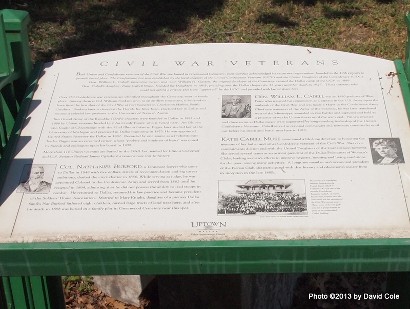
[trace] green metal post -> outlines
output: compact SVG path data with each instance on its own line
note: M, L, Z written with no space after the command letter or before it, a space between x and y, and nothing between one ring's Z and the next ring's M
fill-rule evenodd
M28 12L12 10L1 10L0 13L0 159L1 167L7 166L6 162L4 162L3 151L9 141L20 108L20 104L23 100L29 83L29 79L32 72L31 54L29 46L27 26L29 22L29 17ZM0 277L0 308L32 308L39 309L64 308L60 306L52 307L48 290L49 285L46 277L30 277L26 276L16 277Z
M61 280L61 277L28 276L24 276L18 277L14 276L12 277L3 277L2 284L3 296L4 300L2 305L1 301L0 303L4 308L11 309L61 309L65 308L65 304Z
M405 72L408 80L410 80L410 57L410 15L408 11L405 17L405 18L405 19L407 30L407 40L405 56L404 67Z
M410 272L388 272L387 287L387 292L391 294L399 294L399 300L392 300L389 305L390 309L410 309ZM410 122L410 15L408 11L405 17L405 19L407 30L407 42L405 52L405 61L397 60L394 61L406 109L409 122Z
M11 67L8 44L7 43L5 30L4 19L3 15L1 10L0 15L0 49L1 53L0 62L0 77L7 77L10 75L11 71Z
M32 69L31 53L29 48L28 31L29 16L27 12L14 10L5 9L0 11L0 158L3 158L3 151L9 140L20 106L29 83L29 79L31 75Z
M12 299L13 308L31 308L27 293L24 277L14 277L14 276L9 278L9 281Z
M407 41L406 45L405 58L404 63L402 60L398 59L394 61L396 68L396 70L400 85L409 121L410 123L410 13L408 12L405 17L405 19L407 30Z
M10 64L10 60L7 43L4 26L3 14L0 14L0 51L2 51L2 55L0 58L0 78L5 79L9 77L11 72ZM7 109L7 105L3 97L0 92L0 158L1 156L1 149L3 149L6 144L7 140L7 131L5 111ZM0 91L2 88L0 86Z
M29 22L29 17L28 13L24 11L8 10L2 10L0 13L0 50L2 54L0 58L0 86L1 96L0 119L1 125L0 132L1 146L4 147L7 142L13 128L15 119L20 108L19 103L24 97L25 90L28 85L29 78L32 70L31 54L29 46L27 27Z
M34 276L30 276L32 277L27 277L28 279L29 284L28 289L31 293L31 295L33 302L34 308L50 308L48 300L49 294L48 296L48 292L44 283L44 277Z
M394 61L399 82L404 101L405 107L407 112L407 116L410 123L410 87L409 80L405 71L405 69L402 61L398 59Z
M16 92L20 92L22 97L26 88L32 69L31 53L29 45L28 32L28 25L30 21L28 12L8 9L1 10L3 16L5 32L10 54L12 55L12 68L13 72L17 72L19 76L17 83L19 89L16 89Z

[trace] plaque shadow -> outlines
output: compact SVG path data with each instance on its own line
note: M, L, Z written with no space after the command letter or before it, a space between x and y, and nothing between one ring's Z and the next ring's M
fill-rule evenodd
M27 166L32 165L33 161L32 159L14 159L11 164L10 166L14 167L12 172L9 169L6 180L3 186L0 196L0 207L3 207L2 206L7 199L15 192L20 184L20 182L21 176L25 166ZM17 172L13 173L13 171L21 171L20 172L20 173ZM16 205L17 208L20 205Z

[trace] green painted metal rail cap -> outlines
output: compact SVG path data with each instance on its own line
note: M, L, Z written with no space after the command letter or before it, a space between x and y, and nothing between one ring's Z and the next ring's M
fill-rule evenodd
M5 9L1 11L2 14L4 19L5 27L6 32L13 31L21 31L27 28L28 23L30 22L30 18L28 12L24 11L15 10L9 9Z

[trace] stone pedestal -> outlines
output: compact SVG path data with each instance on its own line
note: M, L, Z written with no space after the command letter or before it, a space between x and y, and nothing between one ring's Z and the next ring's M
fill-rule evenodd
M141 305L138 298L145 287L153 280L154 276L150 276L144 275L145 276L135 275L125 275L121 276L117 275L115 276L97 276L93 277L93 281L98 288L106 294L118 300L131 304L138 306Z

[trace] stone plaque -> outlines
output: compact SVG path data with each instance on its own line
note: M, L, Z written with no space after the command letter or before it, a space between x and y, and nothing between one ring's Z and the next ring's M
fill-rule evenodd
M0 221L0 242L41 241L170 240L211 240L410 237L409 195L410 189L410 129L400 88L392 61L341 52L301 47L254 44L201 44L154 47L110 52L57 61L46 65L25 121L14 158L1 194Z

